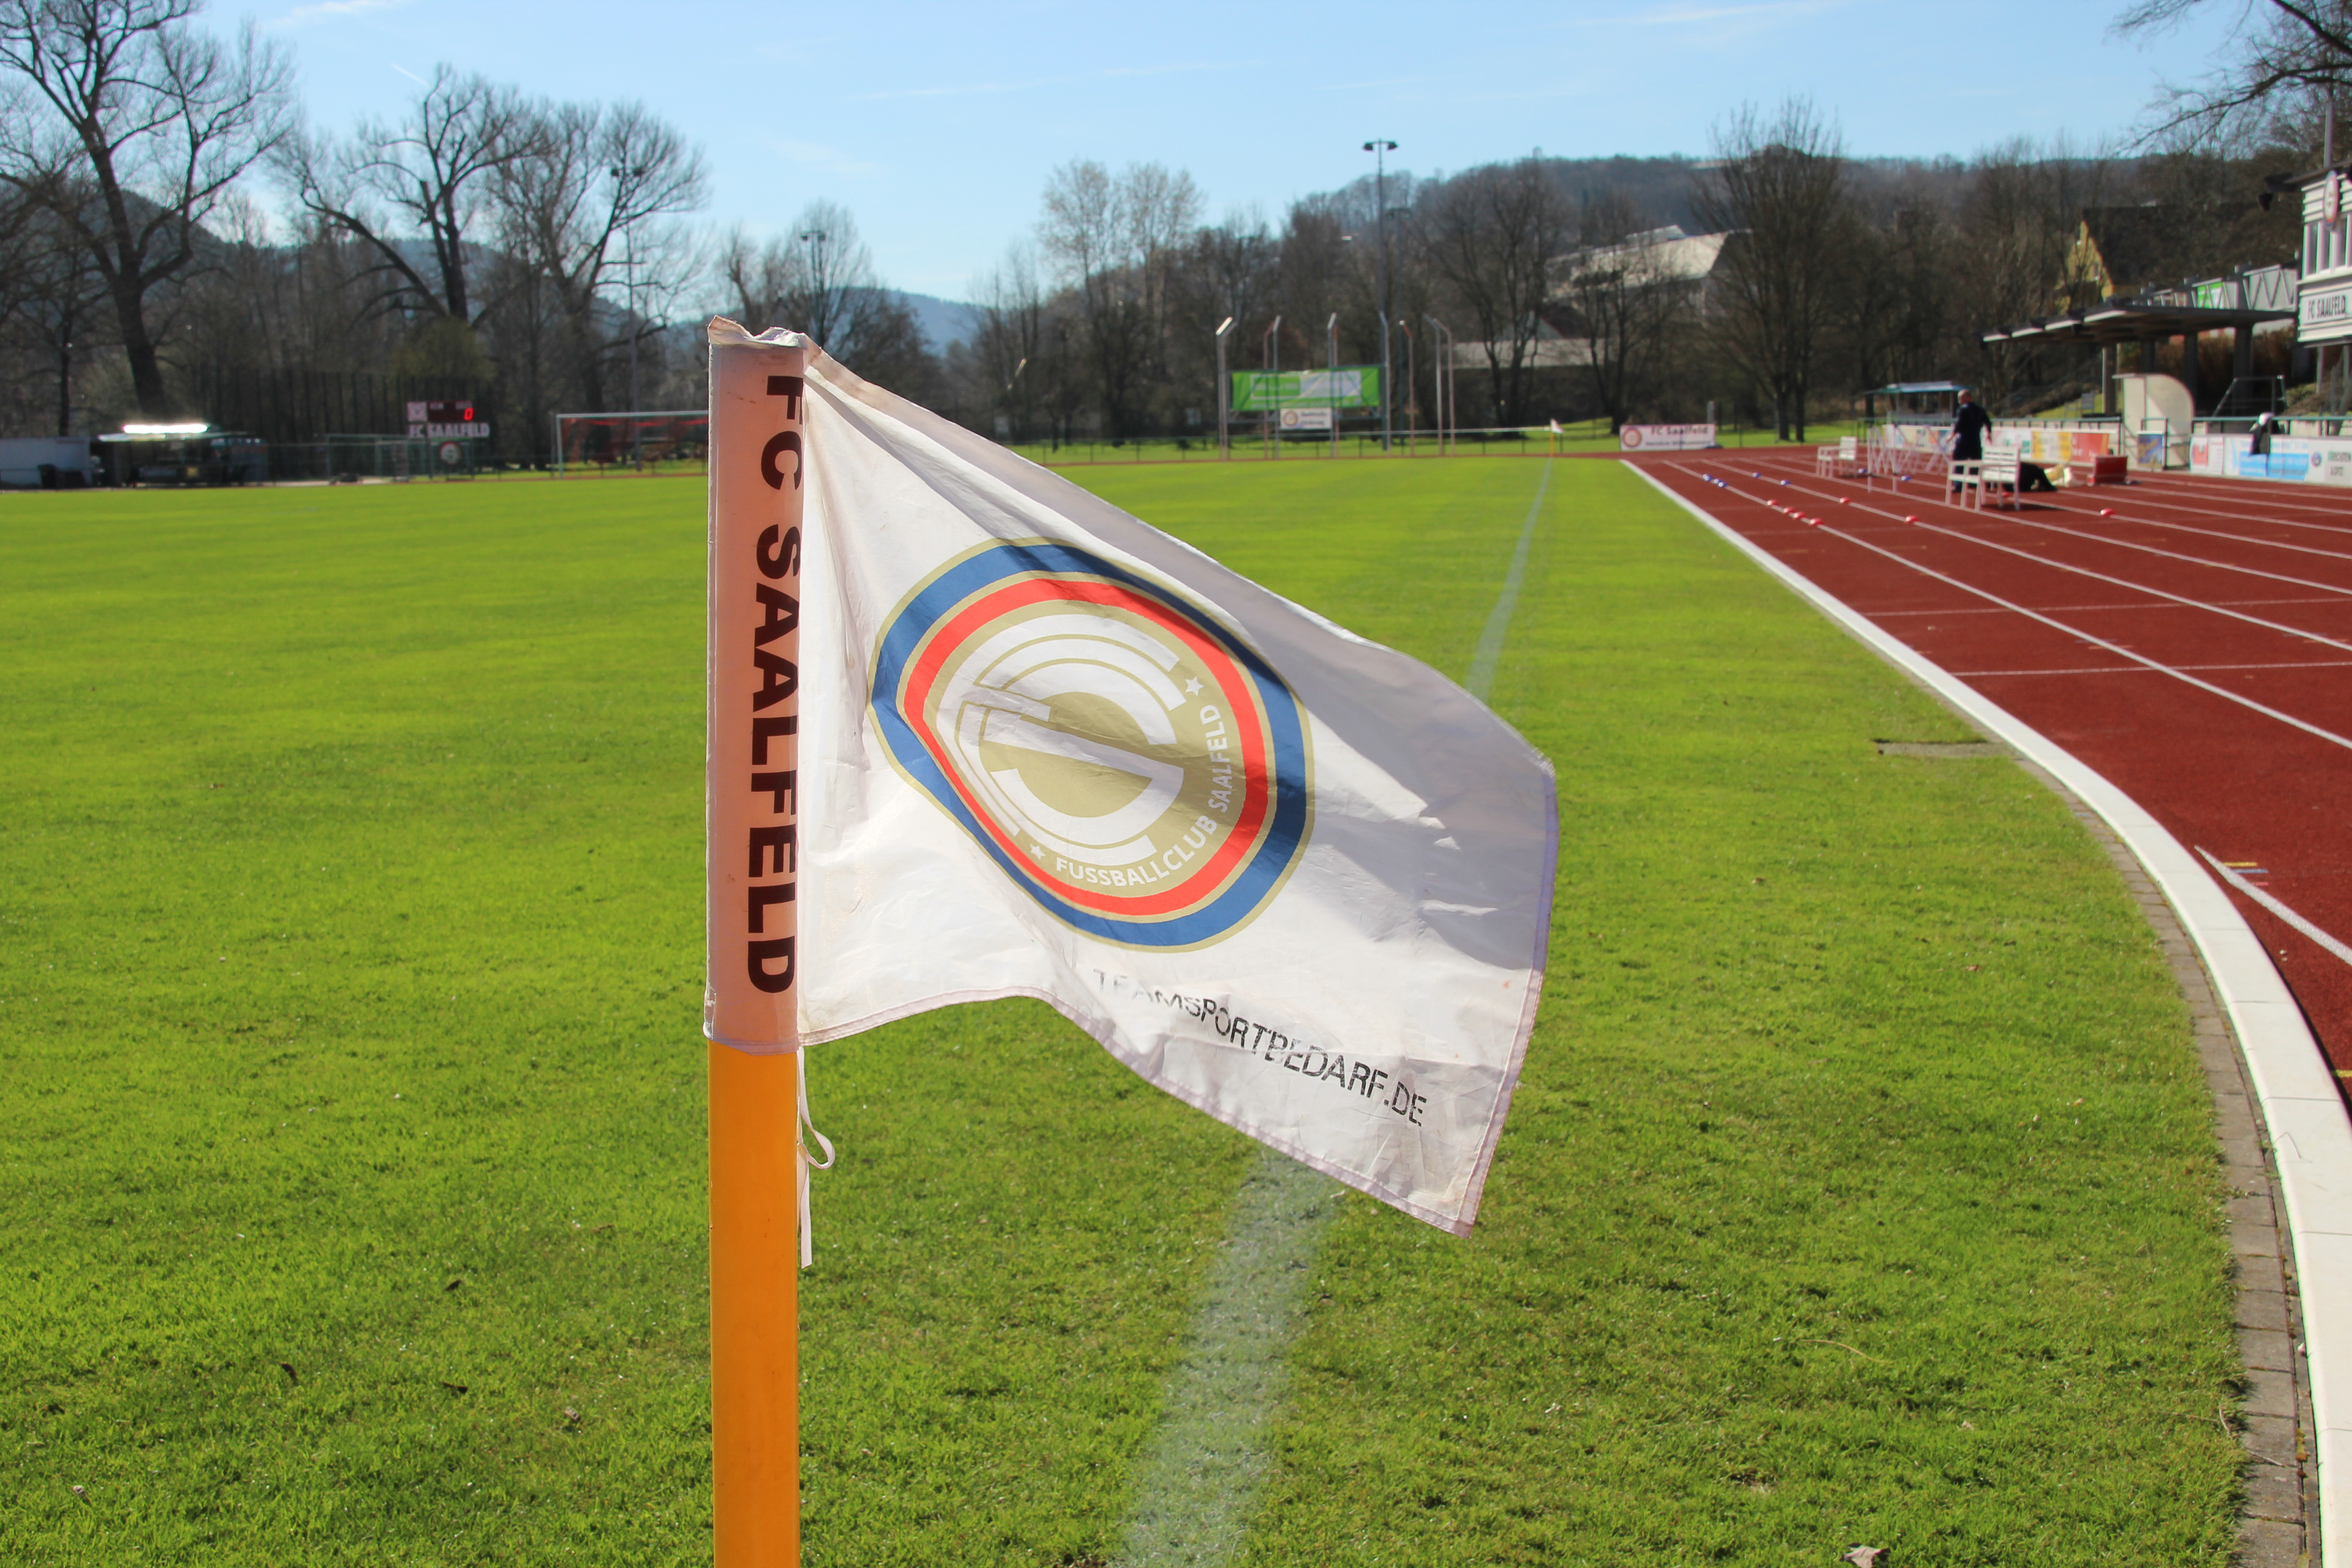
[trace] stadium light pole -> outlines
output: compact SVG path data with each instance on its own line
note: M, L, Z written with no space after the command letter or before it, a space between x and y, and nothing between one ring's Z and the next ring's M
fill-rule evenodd
M1327 323L1328 363L1327 400L1330 422L1329 438L1329 455L1336 457L1339 452L1339 437L1337 417L1337 381L1338 361L1337 329L1338 312L1332 312Z
M1449 419L1458 425L1458 411L1454 404L1452 386L1454 371L1451 331L1432 314L1424 313L1424 319L1433 329L1433 352L1437 357L1433 369L1433 388L1437 402L1438 437L1441 455L1449 454L1453 448L1448 437Z
M1218 446L1220 458L1229 458L1230 382L1226 365L1226 340L1236 325L1234 317L1228 316L1214 331L1217 365Z
M1386 273L1384 152L1396 150L1399 144L1391 140L1376 139L1363 143L1362 150L1376 152L1377 276L1380 298L1379 313L1381 328L1381 443L1384 453L1391 449L1392 424L1391 387L1392 360L1388 312L1389 298Z
M1283 318L1278 312L1273 319L1265 335L1266 351L1273 404L1273 418L1269 425L1270 456L1279 458L1279 418L1283 401L1279 390L1279 348L1278 334Z
M1396 327L1406 336L1408 350L1408 372L1405 385L1408 418L1408 450L1411 455L1417 451L1418 404L1417 400L1417 357L1415 339L1407 318L1399 317Z
M632 466L643 468L642 425L634 416L642 406L639 387L639 351L640 326L636 307L637 269L634 253L635 215L624 224L625 255L630 335L629 392L632 418ZM609 171L617 183L634 183L648 172L645 167L614 166Z

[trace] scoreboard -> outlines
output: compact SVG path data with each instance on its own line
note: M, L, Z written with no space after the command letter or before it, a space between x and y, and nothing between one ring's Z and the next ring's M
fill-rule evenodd
M488 438L491 433L488 422L478 419L476 406L470 402L411 401L407 404L408 436L413 439Z

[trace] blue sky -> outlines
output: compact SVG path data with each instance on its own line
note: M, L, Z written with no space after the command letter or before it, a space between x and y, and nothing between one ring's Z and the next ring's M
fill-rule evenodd
M2160 80L2195 78L2243 21L2244 0L2210 0L2184 26L2153 40L2118 41L2108 30L2122 0L1984 0L1956 6L1844 0L1450 5L1380 1L1091 5L1048 0L789 4L408 0L215 0L215 24L249 17L294 51L312 120L341 132L364 113L394 114L439 59L555 98L641 98L704 146L713 171L713 203L702 221L782 232L809 200L834 199L853 211L889 284L953 298L1032 227L1047 172L1072 158L1160 162L1192 172L1215 214L1255 205L1274 220L1292 196L1341 185L1370 165L1360 145L1375 135L1397 141L1396 162L1425 175L1540 149L1552 155L1705 153L1712 127L1740 102L1808 94L1834 118L1856 154L1962 155L2018 134L2095 142L2137 125Z

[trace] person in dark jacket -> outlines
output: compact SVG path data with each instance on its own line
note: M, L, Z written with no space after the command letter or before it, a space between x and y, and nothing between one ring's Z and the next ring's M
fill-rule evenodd
M1983 455L1983 438L1991 427L1991 419L1975 402L1971 392L1963 389L1958 394L1955 419L1952 428L1952 444L1951 456L1954 461L1981 461Z

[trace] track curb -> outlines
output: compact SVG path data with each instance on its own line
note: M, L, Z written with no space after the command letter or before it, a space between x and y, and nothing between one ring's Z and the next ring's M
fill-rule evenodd
M2352 1312L2330 1312L2330 1302L2352 1301L2352 1117L2299 1007L2255 933L2198 858L2139 804L2051 739L1927 659L1635 465L1625 466L1865 645L2049 775L2105 822L2162 893L2202 962L2232 1033L2267 1135L2278 1192L2284 1208L2315 1449L2319 1530L2310 1562L2352 1564Z

